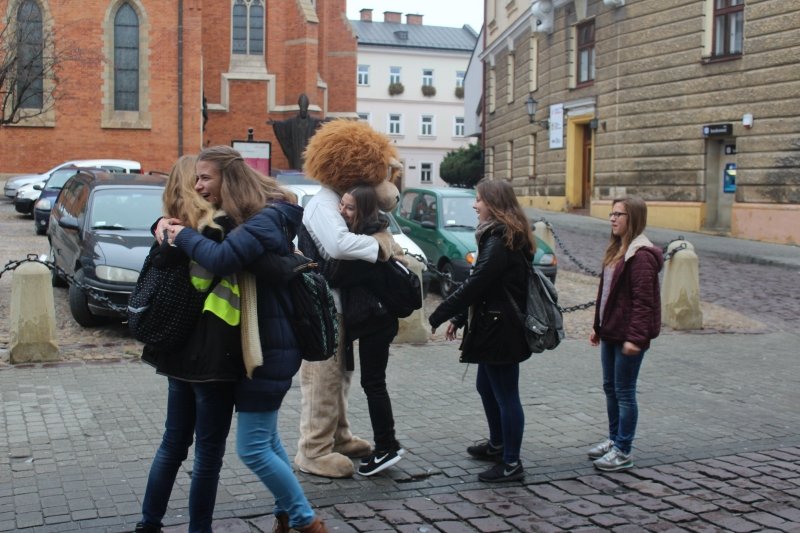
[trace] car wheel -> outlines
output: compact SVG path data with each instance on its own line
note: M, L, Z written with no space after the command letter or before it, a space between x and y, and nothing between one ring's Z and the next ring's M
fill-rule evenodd
M441 272L444 275L440 278L439 283L440 293L442 297L448 297L455 289L456 285L453 281L454 277L454 269L451 263L447 262L442 265Z
M51 269L51 284L53 287L62 288L69 286L66 281L62 276L58 274L57 270L55 267ZM54 261L54 252L51 246L49 256L49 260Z
M88 298L85 292L78 286L83 284L84 280L84 275L82 270L78 270L74 275L74 282L69 287L69 305L71 313L78 324L84 327L91 327L100 325L105 322L102 318L92 314L88 305Z

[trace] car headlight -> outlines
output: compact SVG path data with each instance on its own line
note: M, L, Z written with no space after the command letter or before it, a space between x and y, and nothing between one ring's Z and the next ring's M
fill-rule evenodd
M130 283L135 283L138 279L140 273L134 270L102 265L96 267L95 271L98 278L106 281Z
M45 210L50 210L51 208L51 202L49 199L43 198L44 199L40 199L35 203L35 207L36 209Z
M476 262L477 254L474 252L468 252L465 256L465 260L466 260L468 264L472 265Z
M553 265L557 262L556 261L555 255L548 253L542 255L537 263L541 265Z

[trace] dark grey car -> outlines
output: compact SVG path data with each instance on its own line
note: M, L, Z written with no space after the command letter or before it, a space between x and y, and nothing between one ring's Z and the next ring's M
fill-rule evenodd
M160 175L122 174L82 170L67 181L60 193L51 211L47 234L50 245L50 257L64 274L53 271L53 286L62 286L69 281L69 304L73 317L81 326L92 326L104 323L111 317L124 318L128 298L136 282L141 267L153 241L149 228L161 214L161 203L165 177Z

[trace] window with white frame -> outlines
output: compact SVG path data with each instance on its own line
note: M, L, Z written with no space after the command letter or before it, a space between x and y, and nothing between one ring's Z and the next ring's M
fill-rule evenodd
M714 0L714 12L713 16L714 22L713 57L741 56L743 50L744 0Z
M389 114L388 123L388 133L394 135L400 135L402 131L402 114Z
M24 109L35 109L40 110L44 105L44 37L42 12L38 4L33 0L25 0L19 5L16 16L17 45L15 61L6 64L15 65L16 71L15 104ZM0 34L5 33L0 29Z
M369 85L369 73L370 69L369 65L358 65L357 72L357 85L361 86L365 86Z
M528 140L528 159L527 163L528 171L528 177L535 177L535 169L536 147L536 134L530 134Z
M465 133L465 126L464 117L454 117L454 137L464 137Z
M595 28L594 19L576 26L576 78L578 87L592 84L595 78Z
M389 83L394 84L401 83L401 67L397 66L390 66L390 76Z
M370 113L366 112L358 112L358 116L359 120L368 123L370 122Z
M234 0L232 8L232 53L242 55L264 55L264 0Z
M496 72L494 68L489 69L488 91L488 109L489 113L495 113L496 103L495 93L496 85Z
M433 168L433 164L429 162L420 163L420 183L432 183Z
M456 87L464 87L465 71L456 71Z
M515 57L513 53L509 53L507 57L507 103L511 104L514 100L515 83Z
M425 136L432 136L434 133L434 117L431 115L422 115L420 125L420 135Z
M423 69L422 74L422 86L433 86L433 79L434 73L433 69Z

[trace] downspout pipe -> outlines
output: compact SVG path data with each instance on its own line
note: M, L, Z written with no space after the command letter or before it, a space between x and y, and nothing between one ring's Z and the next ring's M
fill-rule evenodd
M178 11L177 15L178 19L177 54L177 99L178 103L177 132L178 137L177 144L178 157L182 156L184 151L183 144L183 131L184 127L183 122L183 94L184 90L183 85L183 17L183 0L178 0Z

